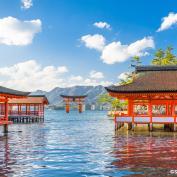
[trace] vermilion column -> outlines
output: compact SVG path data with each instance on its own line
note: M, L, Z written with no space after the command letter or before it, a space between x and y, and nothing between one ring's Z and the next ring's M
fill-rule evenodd
M149 130L152 131L153 130L152 117L152 103L150 99L149 106L149 111L150 119Z
M6 123L4 125L4 133L7 133L8 131L8 98L6 98L5 101L5 119Z
M67 99L65 109L66 109L66 113L69 113L70 109L69 99L68 101Z
M130 129L134 130L134 115L133 106L133 102L132 98L129 98L128 101L128 117L129 115L132 119L132 123L128 123L128 130L132 130Z
M8 121L8 98L5 102L5 120Z

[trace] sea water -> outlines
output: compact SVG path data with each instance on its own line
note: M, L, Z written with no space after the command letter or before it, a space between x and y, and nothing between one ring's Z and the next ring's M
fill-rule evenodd
M16 124L9 126L9 133L7 137L0 133L0 177L70 177L112 177L123 176L142 177L151 176L149 177L177 176L177 133L157 132L140 132L122 131L115 133L114 130L114 121L110 118L106 116L106 112L100 111L87 111L80 114L76 111L72 111L68 114L63 111L57 111L47 110L45 114L45 122L36 124Z

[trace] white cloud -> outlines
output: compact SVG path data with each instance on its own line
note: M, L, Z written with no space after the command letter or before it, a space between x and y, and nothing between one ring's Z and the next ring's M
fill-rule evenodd
M155 44L153 38L149 36L150 37L145 37L142 39L136 41L128 45L124 45L119 41L115 42L115 41L106 45L104 36L97 34L93 35L86 35L81 37L81 41L84 42L84 43L86 47L91 49L95 49L101 52L101 58L104 63L108 64L112 64L120 62L123 62L134 56L145 56L149 54L146 50L150 48L154 48L155 46Z
M60 73L64 73L68 72L68 70L66 66L61 66L57 68L58 72Z
M83 79L83 77L81 76L71 76L70 79L72 81L82 81Z
M177 12L176 14L171 12L172 13L169 13L167 17L163 17L162 19L162 23L160 27L157 31L158 32L163 31L168 29L174 25L177 24Z
M89 34L81 37L81 41L85 44L85 46L91 49L95 49L99 51L100 51L104 48L105 44L105 39L102 35L98 34L92 35Z
M113 64L119 62L123 62L127 60L131 57L136 56L143 56L147 55L147 52L145 50L149 48L154 48L154 42L152 37L145 37L142 39L132 43L129 45L122 45L120 41L116 42L113 42L105 46L103 50L102 51L101 59L102 59L104 63L109 64Z
M122 80L126 80L127 79L129 74L131 73L128 72L125 72L121 73L119 76L118 74L118 79Z
M34 60L27 60L29 61L21 62L9 67L4 67L0 68L0 85L1 85L12 88L21 90L32 91L39 89L49 90L55 87L60 85L63 81L63 78L60 76L64 73L67 72L67 68L63 66L58 68L53 66L50 66L42 67ZM60 68L65 68L65 70L63 69Z
M41 30L41 26L42 24L40 20L39 19L28 21L21 21L13 17L9 16L10 17L7 17L0 19L0 44L11 45L15 45L19 46L31 44L34 37L37 32L38 34Z
M47 66L43 67L38 63L34 60L30 60L22 62L21 62L8 67L0 67L0 85L14 89L26 91L34 91L39 89L42 90L48 91L56 87L69 87L77 85L94 85L92 86L101 85L110 85L110 82L102 79L100 74L96 74L96 78L92 78L91 79L90 74L86 77L85 78L79 75L73 76L75 75L70 74L67 67L65 66Z
M109 25L107 22L103 22L99 21L101 22L94 22L96 23L92 24L98 28L102 28L100 29L106 28L107 29L111 29L110 23Z
M32 0L21 0L21 5L22 3L21 7L24 9L28 9L33 6L33 4Z
M79 85L93 86L95 86L99 85L108 86L114 84L112 82L101 80L103 81L99 81L95 79L86 78L82 83L82 84Z
M90 72L90 78L95 79L100 79L104 78L104 76L102 72L98 72L93 70L93 71Z

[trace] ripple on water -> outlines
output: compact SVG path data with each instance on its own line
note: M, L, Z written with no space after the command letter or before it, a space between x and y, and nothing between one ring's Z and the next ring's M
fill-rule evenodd
M8 137L0 136L0 176L27 177L45 176L50 177L56 176L65 177L96 176L94 177L123 176L134 176L138 177L145 176L143 177L150 176L154 177L159 176L165 177L169 175L170 170L177 170L177 145L176 134L172 133L161 133L155 132L151 133L147 132L146 133L120 132L115 135L113 121L105 116L106 112L85 112L81 115L74 111L69 114L66 114L62 111L46 111L45 119L45 123L25 125L13 125L9 127L10 131Z

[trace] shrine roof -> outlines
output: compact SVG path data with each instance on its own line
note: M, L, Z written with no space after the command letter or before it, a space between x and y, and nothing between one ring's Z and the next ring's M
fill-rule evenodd
M140 66L135 68L135 76L132 82L133 83L131 83L124 85L113 85L109 87L105 87L108 92L121 93L144 93L149 92L147 93L156 92L177 92L177 66Z
M88 96L86 95L60 95L61 97L66 98L84 98Z
M12 89L6 87L0 86L0 95L4 95L17 96L17 97L20 96L27 96L31 93L29 92L24 92Z

